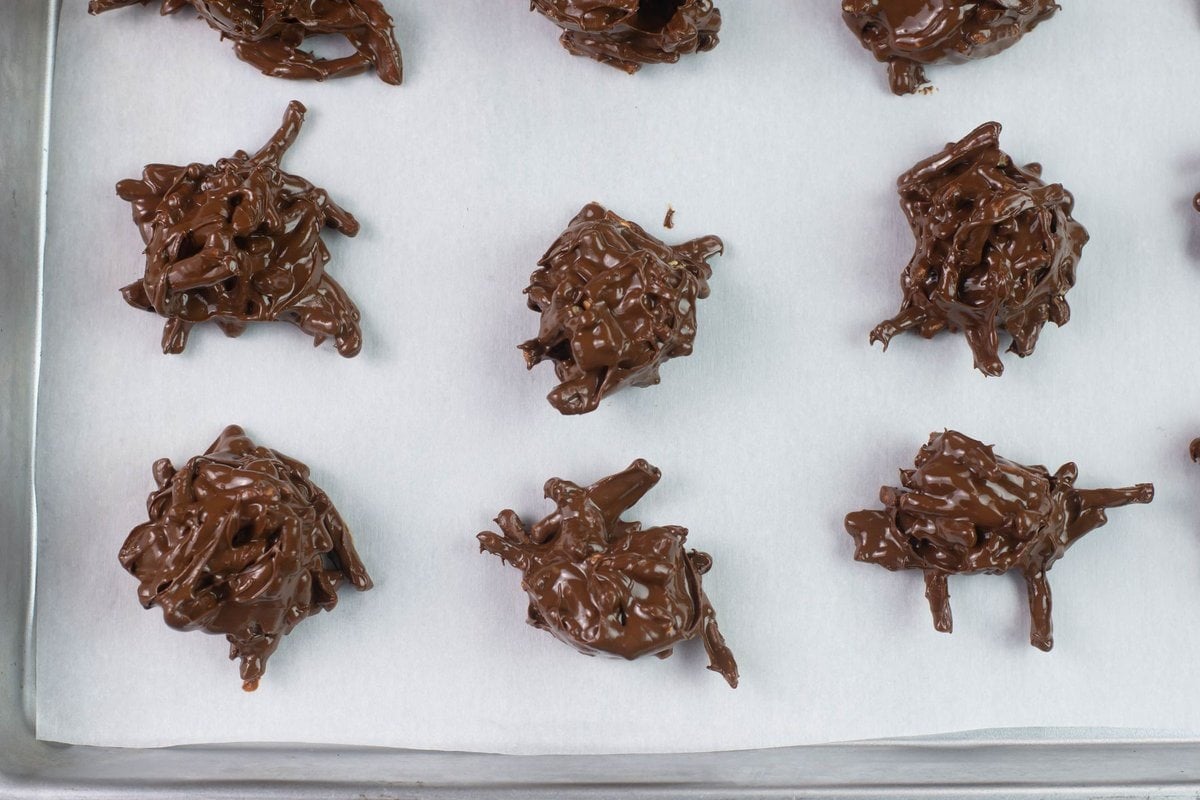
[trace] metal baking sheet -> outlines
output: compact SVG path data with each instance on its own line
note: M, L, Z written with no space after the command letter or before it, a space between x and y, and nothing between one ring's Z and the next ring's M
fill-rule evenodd
M927 794L936 787L951 791L1088 793L1126 791L1166 795L1186 792L1196 782L1194 744L1153 740L1133 731L1101 740L1095 731L1020 731L934 742L907 742L687 756L521 758L325 748L249 747L183 748L155 751L50 746L33 741L28 727L35 695L28 669L28 611L30 531L27 481L18 481L12 506L5 506L4 564L18 567L4 589L14 592L11 618L3 622L6 689L13 689L13 714L5 714L4 789L14 796L53 796L68 789L96 796L161 795L165 789L206 796L364 794L389 797L434 793L463 796L545 793L558 796L612 793L618 788L706 796L741 794ZM15 277L4 319L6 332L11 317L15 335L6 343L5 364L13 364L16 395L4 423L17 444L5 453L7 471L28 477L29 442L36 328L30 267L37 259L39 224L37 144L43 94L27 97L25 141L6 135L4 154L21 153L30 164L23 174L29 190L14 207L13 240L25 242L27 250L4 257L5 278ZM5 73L23 76L23 85L34 85L46 66L43 54L5 47ZM3 29L36 32L19 39L38 41L38 4L17 2L1 11L14 17ZM888 454L871 459L894 461L912 446L898 441ZM10 155L3 174L9 180Z

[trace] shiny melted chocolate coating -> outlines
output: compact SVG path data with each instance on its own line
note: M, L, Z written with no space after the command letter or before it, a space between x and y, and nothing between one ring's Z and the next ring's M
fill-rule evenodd
M924 67L928 65L963 62L995 55L1011 46L1039 24L1053 16L1061 7L1053 0L842 0L844 21L876 59L888 65L891 90L898 95L914 93L927 83Z
M709 296L708 280L713 272L706 259L723 252L722 240L712 235L670 247L635 224L594 203L586 206L545 254L525 291L529 308L542 314L538 336L520 345L530 369L547 358L553 361L560 384L547 396L550 403L563 414L580 414L594 411L605 396L626 385L644 387L660 383L659 366L673 357L690 355L696 335L696 302Z
M237 425L226 428L204 455L193 458L179 471L165 458L154 463L153 472L158 488L148 498L149 521L133 529L118 556L123 567L139 581L138 596L144 608L162 607L166 623L174 629L224 634L230 643L230 659L241 659L240 671L245 691L255 691L269 659L285 636L304 618L336 606L338 588L345 580L362 592L373 585L356 551L350 533L326 494L309 480L308 467L273 450L256 446Z
M119 182L116 194L132 205L133 217L147 246L144 276L121 290L129 305L167 317L162 340L163 353L182 353L193 325L212 320L229 337L239 336L251 322L286 321L312 336L317 346L331 336L341 356L352 357L361 350L360 313L340 285L324 271L331 255L320 236L325 226L352 237L360 231L356 218L333 202L325 191L299 177L282 171L279 163L300 132L305 106L294 100L288 107L282 127L264 147L252 156L240 151L214 165L149 165L141 178Z
M1009 350L1024 358L1033 352L1042 328L1049 320L1062 327L1071 316L1065 295L1075 285L1077 264L1089 235L1072 217L1074 197L1059 184L1044 184L1039 163L1019 167L999 148L1000 124L990 121L901 176L898 181L901 204L916 239L915 253L901 276L903 302L899 314L875 327L869 340L887 345L895 335L913 329L928 339L944 330L963 331L974 356L975 367L990 377L1002 375L998 332L1003 329L1013 337Z
M544 494L558 506L556 511L528 528L513 510L505 510L495 519L503 534L479 533L480 549L498 556L524 573L522 585L530 597L529 624L549 632L587 655L607 654L629 659L650 655L667 658L678 642L701 637L711 662L708 668L721 674L733 688L739 680L736 663L718 628L715 613L702 588L701 578L713 565L709 554L683 549L688 531L678 525L642 529L640 523L621 521L620 516L635 504L659 481L661 471L640 459L624 471L585 487L558 478L547 481Z
M236 55L268 76L292 79L322 80L361 73L373 67L384 82L398 86L402 80L401 53L394 36L393 21L379 0L161 0L160 14L166 15L190 8L226 39L233 41ZM301 48L308 37L338 34L354 47L355 54L333 59L320 58ZM88 10L92 15L127 6L150 3L155 0L90 0Z
M1052 474L1043 466L1024 466L995 455L992 447L957 432L934 433L915 458L915 469L900 471L902 487L883 487L879 494L885 510L865 510L848 514L844 528L856 540L855 560L881 565L889 570L918 569L924 572L927 596L937 631L952 631L948 575L1020 571L1026 581L1031 619L1031 645L1048 652L1053 646L1049 569L1078 539L1107 523L1105 509L1153 501L1154 487L1148 483L1120 489L1076 489L1077 468L1073 462L1065 464Z
M531 0L531 7L553 21L564 31L560 39L564 47L573 54L588 57L633 74L645 64L677 62L682 55L708 51L717 47L722 16L711 0Z

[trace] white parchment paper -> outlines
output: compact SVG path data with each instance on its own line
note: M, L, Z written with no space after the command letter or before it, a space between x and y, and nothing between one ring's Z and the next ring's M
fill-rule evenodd
M1200 510L1186 445L1200 430L1200 221L1189 202L1200 185L1200 15L1191 0L1078 0L1007 54L977 64L932 70L935 94L895 99L883 71L842 26L837 0L726 0L722 44L712 53L630 76L562 51L554 27L519 0L388 0L407 60L406 85L393 89L368 76L315 85L262 78L201 22L137 7L89 19L82 0L66 0L56 64L39 442L38 736L106 746L274 740L533 753L645 752L761 747L1006 726L1123 726L1200 733ZM280 647L257 694L244 694L222 638L173 632L136 602L135 584L115 560L126 533L142 520L155 458L188 459L235 421L261 442L307 462L348 521L377 586L302 624ZM364 224L357 240L329 236L333 273L363 310L366 348L349 362L285 325L253 328L239 341L199 327L182 357L159 353L161 319L127 308L116 290L141 273L141 242L112 186L150 162L206 162L265 142L293 97L310 106L309 122L285 165L324 187ZM1005 123L1004 149L1070 188L1089 233L1067 328L1046 330L1034 358L1007 357L1003 379L975 374L964 339L900 337L886 355L867 346L868 331L899 308L898 276L912 249L893 186L900 172L990 118ZM716 564L704 583L742 670L742 687L728 690L694 641L666 661L589 659L526 625L518 572L477 551L474 535L506 506L536 520L546 477L592 482L639 457L660 466L665 478L632 515L648 524L683 524ZM1029 463L1079 462L1081 487L1157 483L1155 504L1118 510L1051 572L1057 640L1050 655L1030 648L1023 586L1016 578L952 578L955 634L934 632L919 575L854 563L843 514L869 506L933 430L949 426L996 444L1000 454ZM585 202L595 199L671 241L715 232L728 242L701 310L696 355L666 365L660 387L620 393L586 418L561 418L543 399L554 382L549 365L527 374L515 345L537 329L520 293L538 257ZM675 231L660 227L668 204L677 208Z

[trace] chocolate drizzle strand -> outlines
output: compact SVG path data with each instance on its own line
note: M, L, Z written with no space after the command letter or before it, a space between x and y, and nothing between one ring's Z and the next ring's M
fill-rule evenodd
M169 627L225 635L230 645L230 659L239 659L244 690L254 691L279 643L302 619L336 606L338 587L345 581L361 592L373 585L354 547L350 533L327 495L310 480L307 466L268 448L256 446L237 425L226 428L204 455L193 458L179 471L165 458L152 467L157 487L147 501L149 520L132 530L119 554L120 564L139 581L138 597L144 608L160 607Z
M683 55L712 50L719 42L721 15L710 0L531 0L531 9L539 12L564 29L560 39L564 47L574 55L585 56L633 74L645 64L674 63Z
M667 658L679 642L700 637L708 653L710 669L721 674L732 688L738 684L737 665L717 626L716 614L702 588L701 577L712 567L712 558L706 553L684 550L688 530L677 526L642 528L640 523L621 521L620 516L634 505L659 481L660 471L641 459L625 470L584 488L559 478L547 481L544 494L557 505L557 510L529 528L512 510L502 511L496 521L502 533L484 532L477 535L482 551L496 555L523 572L522 585L530 598L528 622L589 655L604 654L630 659L651 655Z
M887 64L891 89L897 96L917 92L927 84L924 66L948 63L960 63L994 55L1010 47L1039 24L1053 16L1061 7L1053 0L842 0L843 18L847 25L877 60Z
M341 286L324 269L331 256L320 235L326 226L352 238L359 232L358 220L331 200L325 190L280 169L281 159L297 137L306 108L296 101L289 104L281 129L253 156L241 151L212 165L149 165L141 178L121 181L116 194L131 204L134 219L146 244L144 276L121 290L129 305L167 317L162 340L163 353L182 353L193 325L211 320L229 337L239 336L251 322L286 321L313 337L316 346L331 337L341 355L351 358L361 350L360 313Z
M900 471L901 487L883 487L879 493L884 510L864 510L847 515L844 526L856 543L855 560L877 564L891 570L916 569L924 572L927 597L937 631L952 632L948 575L1019 571L1026 582L1031 623L1031 645L1048 652L1053 646L1050 590L1047 574L1053 564L1083 536L1107 523L1106 509L1152 502L1155 487L1148 483L1120 489L1076 489L1077 465L1067 462L1052 474L1043 466L1025 466L995 455L993 448L956 431L935 432L916 456L914 469Z
M899 314L875 327L869 340L887 345L896 334L911 330L928 339L945 330L965 333L977 369L989 376L1000 376L1004 369L999 356L999 331L1004 330L1013 338L1008 350L1024 358L1033 352L1046 321L1062 326L1070 319L1070 309L1064 295L1075 285L1077 264L1089 237L1087 231L1071 217L1075 199L1061 184L1044 184L1039 163L1020 167L999 148L1000 124L991 121L898 178L900 202L916 240L915 253L901 275L903 300Z
M161 0L160 13L165 16L189 8L225 38L233 41L236 55L268 76L291 79L321 80L356 74L374 68L381 79L396 86L402 82L402 58L394 34L393 21L379 0ZM308 38L323 35L342 36L355 50L354 54L332 59L320 58L302 48ZM150 4L156 0L90 0L88 10L93 15L125 6Z
M659 367L670 358L691 354L696 336L696 303L709 295L708 280L713 272L706 260L724 251L720 238L708 236L670 247L638 226L595 204L587 205L541 259L526 291L528 308L542 314L538 336L520 345L530 369L544 360L552 360L560 383L547 397L552 406L565 415L595 411L603 397L626 385L644 387L660 383Z

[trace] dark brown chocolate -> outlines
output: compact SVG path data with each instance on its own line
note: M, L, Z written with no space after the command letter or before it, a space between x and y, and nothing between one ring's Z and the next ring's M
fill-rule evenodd
M167 317L162 340L163 353L182 353L193 325L212 320L229 337L239 336L251 322L288 321L313 337L316 346L331 336L341 356L352 357L361 350L360 313L340 285L324 271L330 255L320 235L326 226L352 238L360 231L357 220L331 200L326 192L300 177L282 171L279 163L300 132L305 107L294 100L288 107L282 127L264 147L252 156L240 151L214 165L147 165L141 180L124 180L117 185L117 195L132 204L133 217L147 246L144 276L121 290L129 305Z
M712 50L718 43L722 17L711 0L531 0L531 7L553 21L564 31L559 40L571 54L588 57L633 74L645 64L674 63L683 55Z
M1024 358L1032 353L1047 320L1062 327L1071 316L1065 295L1075 285L1077 264L1089 233L1071 217L1075 199L1061 184L1044 184L1039 163L1019 167L999 147L1000 123L989 122L901 176L898 181L901 204L916 239L916 249L900 280L904 299L898 315L874 328L869 341L887 345L895 335L913 329L928 339L944 330L964 332L974 356L975 367L990 377L1002 375L998 333L1002 329L1013 337L1009 350Z
M844 526L856 543L855 560L877 564L890 570L917 569L924 571L926 592L937 630L948 633L953 630L947 578L952 574L999 574L1014 570L1021 571L1027 585L1031 622L1031 645L1048 652L1053 646L1050 587L1046 573L1071 545L1108 521L1104 509L1153 501L1154 485L1143 484L1121 489L1076 489L1077 465L1067 462L1052 475L1043 466L1024 466L995 455L992 447L957 432L934 433L915 458L915 470L900 470L901 487L883 487L879 494L885 510L865 510L848 514Z
M891 90L898 96L915 92L927 83L924 66L948 63L961 63L994 55L1010 47L1039 24L1053 16L1061 7L1053 0L842 0L843 18L850 29L877 60L888 65Z
M269 76L291 79L322 80L361 73L374 67L382 81L395 85L402 83L402 63L400 50L395 40L393 21L379 0L161 0L160 13L166 15L190 8L226 39L233 41L237 56ZM309 37L334 34L343 37L357 51L352 55L331 59L320 58L301 48ZM127 6L151 3L155 0L90 0L88 10L92 15Z
M640 523L621 521L620 516L634 505L660 480L660 471L641 459L623 471L584 488L559 478L547 481L544 495L555 503L558 510L528 528L514 511L504 510L496 519L503 536L487 531L477 535L482 551L492 553L523 572L522 584L530 598L528 622L589 655L604 653L628 659L649 655L667 658L679 642L701 637L710 661L710 669L723 675L731 687L737 687L737 665L717 626L716 615L702 588L701 578L713 565L709 554L683 549L688 532L678 525L642 529Z
M283 637L305 618L337 605L337 589L345 580L361 592L373 585L356 551L350 533L326 494L309 480L308 467L273 450L256 446L237 425L226 428L204 455L193 458L178 472L167 458L157 461L152 469L158 487L148 498L149 521L134 528L119 553L122 566L139 581L138 596L144 608L162 607L166 623L173 628L225 635L230 644L230 659L241 659L240 673L245 691L255 691L268 661Z
M595 410L605 396L626 385L644 387L660 383L659 366L669 359L691 354L696 335L696 302L709 296L708 280L713 272L706 259L724 251L721 239L711 235L671 247L647 233L644 229L593 203L585 207L539 262L526 290L528 307L542 315L538 336L520 345L530 369L546 359L552 360L560 383L547 398L562 414L581 414Z

